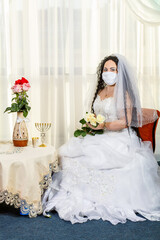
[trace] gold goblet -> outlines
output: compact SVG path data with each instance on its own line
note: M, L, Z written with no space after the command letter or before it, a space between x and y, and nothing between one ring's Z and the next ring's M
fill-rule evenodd
M45 144L46 132L50 129L51 125L51 123L35 123L35 126L37 130L41 132L41 140L42 144L38 146L41 147L47 147Z

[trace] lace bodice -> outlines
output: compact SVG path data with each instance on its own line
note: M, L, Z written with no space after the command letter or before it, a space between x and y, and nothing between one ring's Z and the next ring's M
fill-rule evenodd
M102 100L101 99L99 95L97 95L97 97L94 103L93 107L96 115L100 114L104 116L105 118L105 122L107 122L117 120L116 110L115 105L114 98L112 97L106 98Z

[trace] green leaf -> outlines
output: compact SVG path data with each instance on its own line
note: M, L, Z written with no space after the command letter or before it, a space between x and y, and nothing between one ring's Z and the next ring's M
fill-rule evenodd
M88 133L91 129L92 128L86 127L82 127L83 130Z
M23 109L22 108L25 104L22 100L18 105L19 109Z
M31 107L30 106L26 106L27 110L30 111Z
M23 116L26 117L27 117L28 113L28 111L24 110L23 111Z
M11 107L7 107L4 112L4 113L11 110Z
M12 102L11 107L16 107L17 105L17 103L13 103Z
M17 112L18 111L18 107L17 103L12 103L11 106L11 112Z
M81 134L84 138L87 134L86 132L82 132Z
M86 123L86 122L84 118L79 121L82 125Z
M96 132L94 133L99 134L103 134L103 129L99 129L101 130L96 130Z
M75 138L76 137L80 136L83 131L79 129L77 129L74 133Z

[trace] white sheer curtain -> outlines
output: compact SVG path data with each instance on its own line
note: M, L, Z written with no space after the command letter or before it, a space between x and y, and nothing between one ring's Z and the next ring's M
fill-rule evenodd
M144 23L148 23L153 25L154 24L160 24L160 0L127 0L127 2L130 8L138 18L138 19Z
M12 132L16 114L4 114L3 111L11 102L11 92L10 88L14 81L23 76L31 82L30 99L32 108L29 114L29 130L30 138L38 134L35 129L34 122L52 122L52 128L48 133L48 141L58 147L66 141L72 136L80 118L82 117L85 111L84 103L88 93L88 89L96 80L96 71L97 65L102 58L107 55L115 52L125 55L130 61L138 75L138 83L143 106L160 108L160 28L158 24L148 24L139 20L125 0L80 0L0 0L0 53L0 104L1 108L0 113L0 140L12 139ZM151 91L155 102L151 104L149 100L144 97L144 91Z

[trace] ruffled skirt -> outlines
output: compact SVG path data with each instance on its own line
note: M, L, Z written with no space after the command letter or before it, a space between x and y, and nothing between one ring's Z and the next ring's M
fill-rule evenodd
M58 173L54 173L52 182L43 197L42 203L43 203L44 214L52 210L56 210L61 218L72 223L80 223L95 219L101 219L109 221L113 224L125 223L127 219L134 221L144 221L147 219L155 221L160 221L160 170L152 152L151 146L150 142L140 142L134 131L130 129L130 135L127 129L120 131L112 132L106 131L105 134L92 136L88 135L84 138L72 138L65 144L59 148L59 156L61 169ZM137 212L142 216L136 216Z

